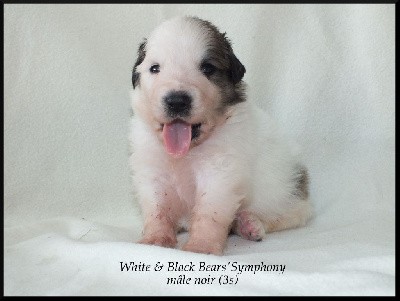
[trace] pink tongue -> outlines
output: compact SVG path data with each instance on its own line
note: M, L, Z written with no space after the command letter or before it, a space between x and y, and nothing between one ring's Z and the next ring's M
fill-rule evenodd
M163 126L163 135L164 145L168 154L174 156L172 157L178 158L184 156L188 151L190 146L191 140L191 125L182 121L177 120Z

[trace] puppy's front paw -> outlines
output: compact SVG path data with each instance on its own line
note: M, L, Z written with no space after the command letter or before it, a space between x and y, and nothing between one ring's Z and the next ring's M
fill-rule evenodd
M177 240L175 236L168 235L164 234L149 234L151 235L146 235L137 243L152 245L156 245L164 247L173 248L174 248L177 243Z
M189 241L183 246L182 250L191 252L208 254L221 255L222 255L223 251L223 247L222 244L216 243L211 243L204 241Z

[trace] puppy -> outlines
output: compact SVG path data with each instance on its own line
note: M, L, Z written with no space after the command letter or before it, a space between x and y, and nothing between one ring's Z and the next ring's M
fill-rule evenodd
M266 233L304 225L311 215L311 206L308 197L308 180L307 171L286 144L282 142L271 118L246 99L243 77L246 69L233 52L230 41L210 22L194 17L179 17L164 22L140 45L132 76L132 103L133 113L130 138L132 150L130 165L133 172L133 182L144 220L144 230L140 243L171 247L177 244L177 233L181 230L189 230L189 238L182 250L203 253L222 254L229 233L233 232L248 240L258 241L264 239Z

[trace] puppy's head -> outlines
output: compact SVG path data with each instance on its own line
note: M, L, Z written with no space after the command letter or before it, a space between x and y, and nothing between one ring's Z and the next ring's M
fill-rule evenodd
M163 23L151 33L150 37L139 46L138 57L133 70L132 81L134 92L133 104L135 112L143 118L152 128L164 145L167 152L174 157L182 157L193 147L201 143L211 135L214 128L222 124L229 116L229 108L245 100L243 80L245 68L234 54L229 40L211 23L194 17L184 17L169 20Z

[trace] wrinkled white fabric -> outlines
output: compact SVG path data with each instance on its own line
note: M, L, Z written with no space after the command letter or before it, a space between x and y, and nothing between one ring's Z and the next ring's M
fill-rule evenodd
M19 5L5 4L4 9L4 256L4 295L394 295L395 275L394 222L395 190L394 145L395 85L395 25L394 4L256 5L193 5ZM315 206L315 216L306 227L269 234L263 242L252 242L230 235L224 256L203 255L134 243L141 235L141 219L133 198L128 166L128 139L130 108L131 73L139 44L161 21L179 14L195 15L211 21L231 39L236 55L247 69L244 79L249 86L248 97L272 114L285 132L302 146L303 156L311 177L311 196ZM260 264L285 266L283 273L270 271L232 271L233 263L250 268ZM149 265L150 271L121 271L121 262ZM194 271L167 271L168 261L194 265ZM201 263L212 266L226 265L226 271L199 271ZM189 284L167 284L168 279L180 277L191 278ZM195 284L195 279L216 278L212 284ZM218 284L218 278L235 280L237 284ZM187 238L187 234L179 234L179 248ZM164 266L160 272L154 270L158 262Z

